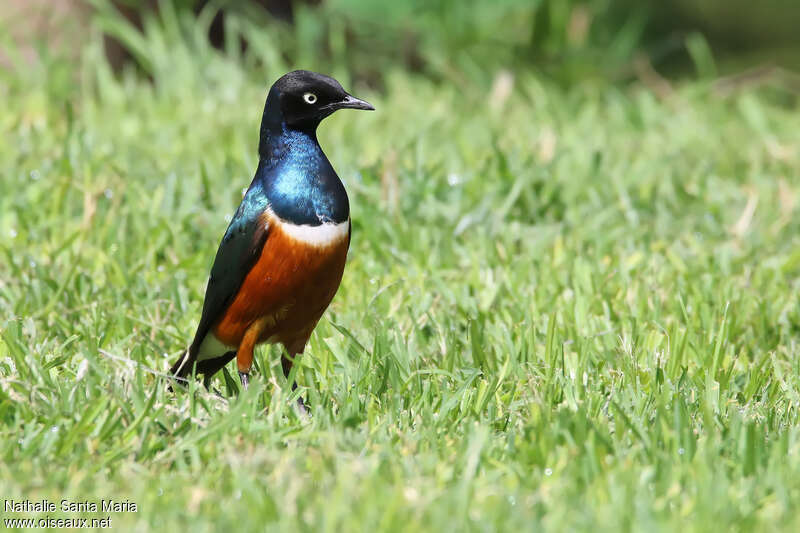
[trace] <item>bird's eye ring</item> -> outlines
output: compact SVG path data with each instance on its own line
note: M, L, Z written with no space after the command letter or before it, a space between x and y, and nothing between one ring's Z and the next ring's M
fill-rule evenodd
M309 104L313 104L317 102L317 97L314 93L308 92L303 95L303 97L304 101Z

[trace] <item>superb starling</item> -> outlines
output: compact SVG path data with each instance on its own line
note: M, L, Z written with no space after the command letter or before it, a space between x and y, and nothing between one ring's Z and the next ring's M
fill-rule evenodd
M309 71L299 70L288 73L276 81L268 93L260 127L259 160L255 175L221 241L210 273L201 317L193 342L170 370L171 375L184 378L194 370L208 379L235 357L242 386L247 389L255 345L264 342L281 343L287 352L282 357L282 372L288 377L294 359L302 353L312 331L338 289L344 270L351 232L348 196L342 183L318 143L316 130L322 120L340 108L374 110L372 105L347 93L334 78Z

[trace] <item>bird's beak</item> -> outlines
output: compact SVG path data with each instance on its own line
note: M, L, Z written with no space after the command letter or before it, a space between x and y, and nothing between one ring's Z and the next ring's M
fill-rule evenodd
M346 109L369 110L376 110L372 105L365 101L354 97L348 94L345 99L332 105L336 109Z

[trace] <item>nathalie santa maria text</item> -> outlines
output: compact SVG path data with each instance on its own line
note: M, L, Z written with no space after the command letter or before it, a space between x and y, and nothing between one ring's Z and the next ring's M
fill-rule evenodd
M52 513L58 511L72 513L95 513L99 512L103 513L110 512L114 513L131 512L137 512L138 508L136 503L129 500L100 499L99 501L77 501L66 499L62 499L58 502L51 501L47 499L35 500L35 501L24 499L19 500L9 499L4 499L4 512L25 513Z

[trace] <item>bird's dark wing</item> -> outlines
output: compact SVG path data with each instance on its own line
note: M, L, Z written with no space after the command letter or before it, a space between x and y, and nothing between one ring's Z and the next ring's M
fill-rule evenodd
M251 204L246 196L228 227L218 249L211 271L207 286L201 318L193 341L187 353L180 357L171 370L171 374L183 377L190 373L199 349L209 330L223 315L237 294L246 276L258 259L268 236L269 230L262 214L263 210Z

